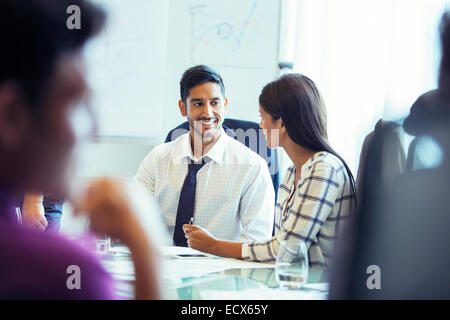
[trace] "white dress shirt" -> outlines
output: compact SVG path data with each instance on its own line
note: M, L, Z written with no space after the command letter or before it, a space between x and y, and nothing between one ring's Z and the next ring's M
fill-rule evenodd
M197 174L197 178L194 213L194 224L204 228L217 238L222 240L251 241L260 241L271 237L274 223L274 190L266 162L257 154L239 142L223 133L204 157L205 164ZM135 181L152 192L156 198L172 235L175 225L179 199L182 187L188 171L188 164L191 160L198 161L192 154L190 135L188 132L171 142L156 146L146 157L141 164L135 177Z

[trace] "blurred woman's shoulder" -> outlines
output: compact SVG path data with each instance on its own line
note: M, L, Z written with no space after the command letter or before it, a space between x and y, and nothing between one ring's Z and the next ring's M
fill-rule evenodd
M2 285L0 289L0 298L15 299L113 299L113 284L111 276L107 273L96 256L75 242L55 232L44 233L24 227L17 226L9 223L0 222L0 261L4 262L0 270L0 281ZM75 283L79 280L79 288ZM75 279L78 275L80 279Z

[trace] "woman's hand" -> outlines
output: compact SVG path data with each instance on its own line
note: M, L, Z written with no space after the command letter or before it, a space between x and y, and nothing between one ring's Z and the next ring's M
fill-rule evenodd
M135 244L140 241L145 240L144 231L140 225L136 214L131 206L130 200L125 185L118 179L101 178L93 181L86 190L82 197L74 203L75 212L79 213L81 212L85 214L89 217L91 230L99 234L106 234L121 241L128 246Z
M188 224L182 226L188 244L191 248L207 253L216 254L216 247L218 240L207 231L199 226Z
M89 217L91 229L96 233L105 234L118 239L128 246L131 252L134 265L136 278L135 285L135 295L136 299L157 299L161 298L160 280L159 271L159 256L141 224L137 213L133 207L125 184L117 179L102 178L98 179L91 183L83 197L74 203L74 208L76 212L85 214Z

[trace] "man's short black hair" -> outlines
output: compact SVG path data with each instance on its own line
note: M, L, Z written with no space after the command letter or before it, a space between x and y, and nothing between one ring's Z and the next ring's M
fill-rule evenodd
M85 0L0 0L0 37L2 44L0 52L0 84L9 81L14 82L22 92L26 103L29 108L37 109L41 107L43 97L54 71L58 59L65 53L72 53L81 48L90 37L99 32L105 22L105 13ZM67 19L72 15L67 13L67 8L72 5L80 7L81 17L81 29L68 30Z
M217 84L220 86L223 96L225 96L225 88L221 76L215 71L209 67L204 65L197 65L185 71L180 82L180 95L183 102L185 102L189 94L190 89L198 85L208 82L212 82Z

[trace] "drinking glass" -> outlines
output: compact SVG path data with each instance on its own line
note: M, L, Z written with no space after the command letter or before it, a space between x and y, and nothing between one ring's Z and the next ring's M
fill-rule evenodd
M281 242L276 260L275 270L278 283L281 288L294 289L301 289L304 284L307 283L309 266L307 247L303 241L287 241L285 240Z

